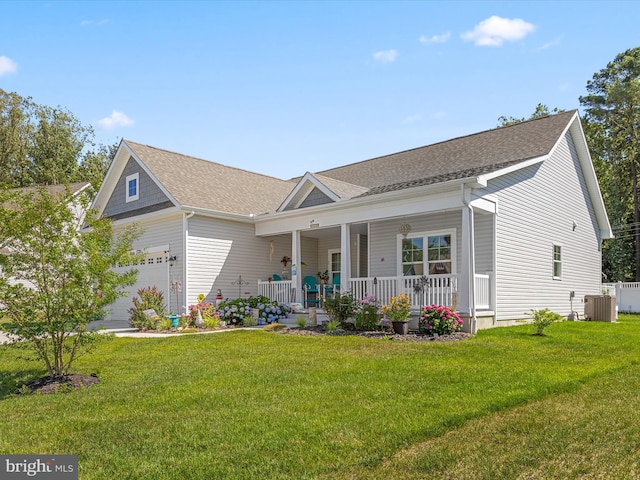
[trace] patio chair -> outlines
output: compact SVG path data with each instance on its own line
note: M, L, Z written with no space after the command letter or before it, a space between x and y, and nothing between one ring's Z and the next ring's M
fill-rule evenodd
M282 277L281 276L277 274L273 274L271 277L273 281L281 281L282 279Z
M316 277L311 275L312 276L305 276L303 280L304 284L305 298L305 306L308 308L310 304L313 306L319 306L320 302L319 293L316 281Z
M340 291L340 284L341 280L339 274L334 274L332 283L324 286L324 291L326 295L330 295L333 296L333 294Z

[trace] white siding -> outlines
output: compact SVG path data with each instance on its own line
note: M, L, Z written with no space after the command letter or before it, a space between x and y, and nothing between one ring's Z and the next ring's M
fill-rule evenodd
M370 257L370 269L369 276L385 277L398 275L397 259L398 255L398 229L401 223L411 224L411 233L439 231L456 228L456 273L460 274L461 262L461 210L453 210L436 214L410 217L371 223L369 239Z
M128 325L128 309L132 307L132 298L137 295L137 289L155 285L164 292L164 296L168 311L180 313L183 302L182 298L176 299L176 295L167 284L172 280L182 282L182 267L183 263L182 252L182 215L173 215L173 216L137 222L143 233L134 242L133 246L134 250L151 250L168 245L171 251L166 256L177 255L177 262L169 270L169 279L167 279L165 268L149 267L158 273L157 277L144 273L140 273L135 285L127 288L128 294L115 302L111 307L112 314L107 316L106 321L102 323L109 328L120 328ZM114 232L118 232L121 227L114 227ZM135 267L141 271L145 266Z
M490 181L489 186L479 193L491 194L499 198L499 212L497 216L497 310L498 320L512 320L524 317L524 313L533 308L549 308L563 315L570 313L569 291L575 291L574 310L581 310L580 299L586 294L597 293L600 283L601 267L599 230L571 137L568 133L561 141L552 157L543 162ZM552 253L554 243L562 245L562 280L553 280ZM578 225L574 232L573 221Z
M237 298L239 290L241 296L258 295L257 283L259 279L266 280L273 274L282 274L283 267L281 260L284 255L291 257L291 235L285 235L268 238L255 237L254 225L204 217L197 215L188 220L188 236L187 247L189 260L188 271L189 282L187 304L195 303L198 294L204 293L208 301L214 301L217 289L221 289L224 298ZM240 286L234 284L240 276L248 284ZM270 255L272 240L274 253ZM291 263L287 265L287 271L290 272Z

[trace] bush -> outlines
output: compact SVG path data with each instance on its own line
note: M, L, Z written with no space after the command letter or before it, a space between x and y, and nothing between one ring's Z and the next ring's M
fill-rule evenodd
M188 308L188 312L186 316L189 320L189 325L195 325L198 317L198 311L202 319L203 325L207 328L215 328L219 325L220 316L215 306L212 302L205 302L203 293L198 296L198 303L194 305L190 305ZM206 327L207 325L215 325L214 327Z
M433 304L429 306L422 306L421 313L419 320L419 329L425 331L430 334L449 335L462 329L463 322L454 309L450 307Z
M171 325L172 323L170 319L166 318L159 319L156 325L156 329L159 331L167 331L171 329Z
M531 317L535 332L534 335L544 336L544 330L553 323L559 321L564 321L564 317L557 313L551 311L547 308L540 310L531 309L529 313L524 314Z
M357 307L356 302L351 293L350 292L343 294L338 294L331 298L324 299L323 308L332 320L336 321L340 324L344 322L349 318L353 316Z
M129 311L130 318L129 319L131 326L143 330L151 330L156 328L157 321L164 318L166 315L163 292L159 290L156 286L142 288L137 291L138 297L134 297L132 301L134 305ZM158 318L154 318L143 312L153 309Z
M336 331L340 325L339 321L335 319L333 319L328 322L326 326L326 330L328 333L332 333Z
M296 323L298 327L303 328L306 326L307 322L306 318L303 316L298 316L296 320Z
M246 316L243 320L242 325L246 327L248 327L255 326L257 323L253 316Z
M381 316L379 312L379 307L377 302L375 296L368 296L357 301L355 313L355 329L361 331L366 331L377 330L380 325L380 320Z
M232 300L228 299L221 303L219 307L220 318L233 326L242 324L245 317L251 316L254 309L258 309L259 324L270 324L284 318L288 318L288 314L291 310L289 306L281 303L270 301L267 297L261 296L256 297L251 297L247 299L236 299Z

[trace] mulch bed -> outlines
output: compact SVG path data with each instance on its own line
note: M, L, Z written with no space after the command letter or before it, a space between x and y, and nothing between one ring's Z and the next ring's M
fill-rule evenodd
M361 332L345 329L341 329L331 332L327 332L323 326L309 326L301 328L286 328L275 332L277 333L304 336L324 335L341 336L352 335L370 338L385 339L396 341L425 342L436 341L458 341L471 338L474 335L464 332L456 332L450 335L437 335L433 336L416 331L411 331L406 335L399 335L392 332L378 331L373 331Z
M53 377L49 376L40 378L27 383L16 392L19 394L31 394L35 393L42 394L67 393L73 391L89 387L100 382L99 378L95 375L70 374L65 376Z

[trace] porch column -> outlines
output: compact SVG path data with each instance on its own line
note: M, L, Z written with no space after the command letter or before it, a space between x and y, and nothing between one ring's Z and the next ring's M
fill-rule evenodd
M304 293L302 289L301 253L301 237L299 229L292 231L292 252L291 256L292 260L291 276L292 286L295 290L295 302L300 303L304 303Z
M462 232L461 245L461 274L458 280L458 310L462 313L471 315L470 293L471 291L471 283L473 276L471 265L471 249L472 245L471 236L471 225L470 227L471 216L470 209L466 207L462 207L462 223L461 227Z
M341 292L345 292L349 290L351 271L351 254L350 243L351 245L350 236L350 224L341 224L341 256L340 277L341 281L340 288Z

